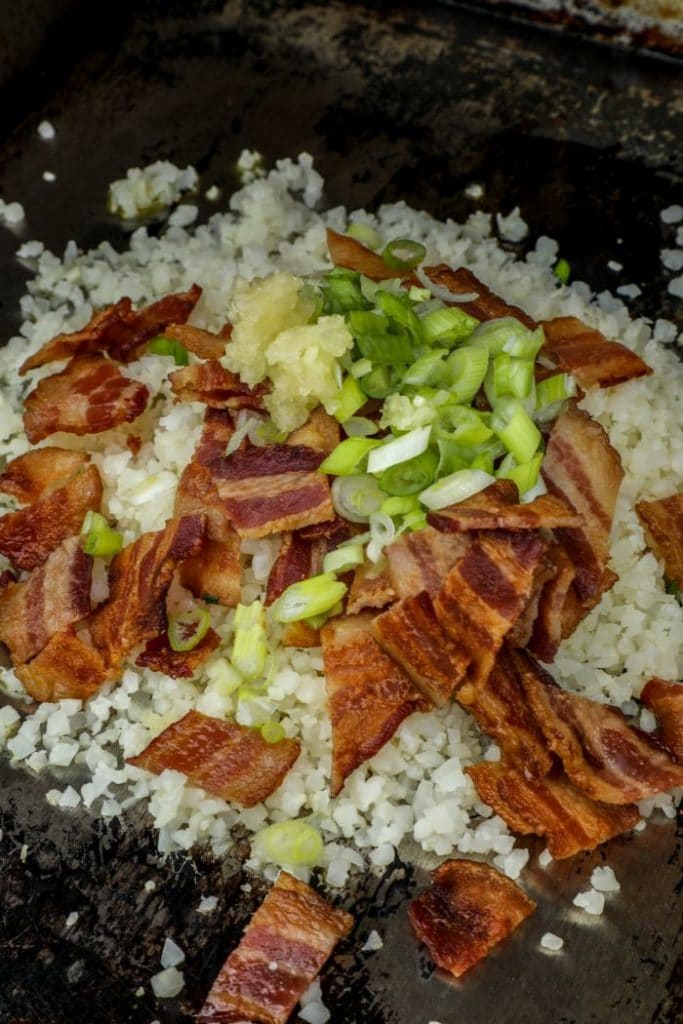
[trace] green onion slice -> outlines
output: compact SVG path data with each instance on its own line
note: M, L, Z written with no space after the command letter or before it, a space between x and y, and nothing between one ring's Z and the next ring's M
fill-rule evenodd
M419 344L422 339L422 328L421 323L414 311L411 303L405 294L399 297L384 289L379 289L376 295L376 304L387 317L394 321L402 328L408 332L414 343Z
M420 494L420 501L428 508L432 510L438 510L466 499L484 489L496 480L493 476L480 470L463 469L439 480Z
M502 442L518 463L522 464L530 461L535 454L540 445L542 440L540 432L531 418L519 400L514 398L504 398L499 401L495 407L491 418L491 427L496 435Z
M350 368L350 374L355 380L363 377L370 373L373 369L373 365L370 359L363 357L352 364Z
M540 381L536 386L536 405L539 410L572 397L576 394L576 385L573 377L565 373L560 373Z
M366 549L366 553L369 560L374 563L378 562L382 556L384 547L392 542L395 536L396 532L395 524L389 516L381 511L377 511L371 515L369 523L371 538Z
M416 494L420 492L433 482L437 472L439 458L435 451L428 449L421 454L413 458L390 467L384 471L379 479L380 487L389 495L402 497Z
M196 607L186 612L180 613L170 618L167 631L170 647L177 652L182 652L194 649L201 641L207 633L211 623L210 615L206 609Z
M105 557L116 554L123 548L123 535L112 529L105 518L99 513L92 511L87 511L81 528L82 546L83 550L87 555Z
M382 504L380 511L391 517L405 516L411 513L421 511L420 503L416 496L412 495L404 496L392 496L387 498Z
M451 306L437 309L423 317L421 322L424 340L427 344L437 343L451 346L456 342L469 336L479 325L479 321L470 316L458 307Z
M512 456L508 455L501 464L495 475L499 478L511 479L517 486L519 493L523 496L534 487L538 481L543 457L543 453L539 452L527 462L522 464L517 464Z
M471 343L485 346L492 356L498 355L505 349L510 354L506 346L512 345L515 339L527 341L531 332L527 327L514 317L503 317L481 323L472 334Z
M281 742L285 737L285 730L279 722L269 721L262 724L259 729L262 737L268 744L275 744Z
M553 271L555 276L561 284L566 285L570 279L571 269L569 262L564 258L560 258L556 264Z
M343 422L347 420L365 404L368 399L353 376L347 376L344 380L335 400L336 406L334 413L335 417L339 422Z
M318 471L337 476L348 476L356 473L370 451L381 444L380 440L366 437L350 437L339 443L321 464Z
M157 355L168 356L173 356L176 365L181 366L188 365L189 361L188 351L180 342L162 335L160 335L150 341L147 347L148 352Z
M349 237L353 238L369 248L374 250L379 249L382 243L382 239L376 230L370 225L360 222L350 222L347 228L346 233Z
M484 382L488 366L489 354L487 348L468 345L453 352L448 358L446 362L452 395L457 402L467 403L471 402Z
M401 270L411 270L424 260L426 253L426 247L415 240L399 238L391 241L387 244L382 252L383 261L392 269Z
M281 867L295 866L312 867L321 862L324 846L321 835L313 826L306 822L298 820L278 822L259 831L254 838L254 845L264 858Z
M342 428L349 437L369 437L376 434L379 429L378 424L369 418L363 417L353 416L342 423Z
M406 461L423 453L428 447L431 431L431 426L427 425L410 431L403 435L373 448L368 457L368 472L372 474L382 472L390 467Z
M329 552L324 556L322 565L323 573L328 574L341 574L353 569L362 564L364 557L362 545L357 543L348 543Z
M345 595L347 588L343 582L337 581L332 573L323 573L291 585L284 591L272 606L275 620L282 623L299 621L319 615L331 610Z
M437 386L444 381L446 374L445 356L449 353L446 348L438 348L429 352L410 365L403 375L403 384L417 387L424 386Z
M349 476L339 476L333 481L331 490L333 504L336 511L341 517L356 523L366 523L373 512L379 509L385 496L374 478L366 474L360 474Z

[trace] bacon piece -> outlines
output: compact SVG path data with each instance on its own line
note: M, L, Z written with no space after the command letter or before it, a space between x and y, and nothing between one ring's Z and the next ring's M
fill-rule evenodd
M213 474L215 468L220 466L225 458L225 451L228 443L234 432L234 425L229 410L219 410L208 408L205 414L203 430L198 444L193 456L193 462L204 467Z
M300 427L290 433L286 440L287 444L293 446L303 446L328 455L340 442L341 436L339 423L322 408L318 407L311 414L306 422Z
M481 799L499 815L514 833L544 835L550 852L555 859L569 858L580 852L592 850L605 841L634 827L639 819L639 811L632 805L617 806L595 802L575 787L561 773L540 778L528 776L523 769L515 769L503 762L483 762L465 769L472 779Z
M431 598L425 590L416 596L404 598L373 621L373 633L380 646L406 673L421 692L436 706L443 706L463 679L470 660L461 647L453 643L443 629L436 616Z
M163 329L165 336L180 343L188 350L201 359L220 359L226 352L226 336L216 334L186 323L180 324L174 323Z
M340 234L332 229L327 227L327 245L331 260L334 265L359 272L373 280L378 281L395 278L404 278L412 276L412 271L404 271L390 268L384 261L381 256L349 236Z
M541 353L554 361L559 370L570 373L582 388L597 386L601 388L611 387L638 377L651 374L652 370L638 355L621 343L609 340L600 331L590 327L577 317L567 316L542 322L545 338Z
M221 639L213 629L209 629L198 645L189 651L176 651L171 648L166 632L148 641L144 649L138 656L135 662L136 666L150 669L156 672L162 673L172 678L193 678L197 670L219 645Z
M58 431L80 435L100 433L136 419L145 409L149 395L146 385L123 375L115 363L105 357L94 355L72 359L62 372L42 379L25 400L23 419L28 440L35 443Z
M414 711L427 709L427 703L400 667L383 652L372 636L370 615L335 617L320 630L327 692L332 729L332 774L330 790L333 797L340 792L347 777L361 764L376 754L391 737L404 719Z
M258 731L230 721L220 720L191 710L182 718L167 728L138 755L127 759L129 763L155 774L171 769L182 773L195 785L228 801L238 803L247 808L260 803L278 788L298 757L301 749L298 741L286 739L273 743L266 742Z
M430 526L421 530L403 534L385 549L393 589L400 598L415 596L424 590L432 597L439 591L448 573L467 550L472 541L467 534L443 534Z
M426 945L432 959L440 967L459 977L487 955L491 949L510 935L535 910L535 905L514 882L487 864L466 860L449 860L440 865L432 874L432 887L411 901L408 912L411 923L419 939Z
M526 647L530 641L532 636L535 622L538 616L541 598L547 583L554 578L557 570L554 562L544 555L537 567L534 576L531 592L527 601L518 618L507 635L507 642L514 647Z
M30 451L10 461L0 476L0 492L12 495L22 504L32 504L48 496L68 483L90 460L89 453L54 447L46 447Z
M195 285L189 291L168 295L154 303L137 311L133 310L131 300L125 297L116 303L98 312L82 330L56 336L25 361L19 370L20 374L53 361L104 353L117 361L128 362L136 358L138 351L145 343L164 331L170 323L185 323L201 295L201 288Z
M609 539L617 497L623 474L620 456L611 445L604 428L572 402L554 423L549 438L543 463L542 473L549 492L569 503L580 515L583 526L557 529L556 536L566 549L576 568L575 587L581 602L595 601L614 581L613 574L605 572L609 555Z
M527 644L529 651L543 661L549 663L553 661L559 647L563 635L563 610L566 609L570 589L575 577L575 567L562 545L553 542L548 549L545 557L554 567L554 572L544 583L538 599L538 609L533 625L531 636Z
M79 637L72 625L53 635L37 656L26 664L16 667L15 672L29 695L36 701L56 701L69 698L86 700L93 696L105 682L111 678L111 674L98 651Z
M268 391L262 384L253 389L244 384L237 374L223 367L217 359L210 359L208 361L183 367L169 374L169 380L174 394L178 400L188 402L202 402L212 408L226 408L237 410L244 408L259 410L263 409L263 397Z
M542 562L547 545L540 537L529 531L516 532L496 531L481 533L450 572L435 599L436 614L450 639L464 650L470 659L466 680L458 696L462 704L475 701L478 688L488 676L505 636L518 620L528 602L539 566Z
M465 293L477 293L477 299L464 303L457 302L458 307L464 312L480 321L486 321L507 317L515 318L531 330L538 326L534 320L518 307L508 304L485 285L468 269L463 267L454 270L444 264L425 268L425 273L433 283L448 290L455 295Z
M649 545L657 558L664 562L665 573L668 578L678 583L679 587L683 589L683 492L678 492L665 498L651 501L640 501L636 503L636 511L645 530Z
M638 801L683 784L683 767L674 763L669 753L653 741L649 735L628 725L620 710L561 689L547 672L529 656L514 650L512 656L530 708L545 736L550 749L558 755L570 780L593 799L610 804L627 804Z
M268 580L265 601L265 605L270 605L291 585L321 572L324 555L335 548L351 535L350 523L336 516L333 520L284 534L278 556L272 566Z
M30 571L43 564L47 558L66 538L79 533L86 511L99 509L102 497L102 484L97 468L91 465L79 473L68 483L33 505L0 517L0 550L19 568Z
M428 522L437 529L447 532L460 532L476 530L524 530L551 529L581 525L580 515L565 501L551 494L544 494L527 503L518 503L519 493L514 481L498 480L481 492L456 504L435 512L428 512Z
M348 614L355 614L367 609L381 609L395 601L396 597L387 563L375 564L364 562L355 569L348 595L346 610Z
M49 556L44 564L33 571L25 581L7 585L0 595L0 639L8 648L15 664L21 664L28 661L41 651L55 634L83 618L90 612L90 591L92 559L83 552L77 536L65 540Z
M683 764L683 684L668 682L658 678L653 678L646 685L640 698L644 705L656 715L660 729L660 737L665 746L670 750L678 762Z
M249 923L239 945L229 956L215 981L197 1018L197 1024L235 1024L249 1022L264 1024L286 1024L301 997L323 967L340 939L348 935L353 926L353 918L345 912L334 909L307 885L283 871Z
M165 631L167 624L165 599L178 564L199 552L205 528L205 519L197 514L170 519L164 530L144 534L114 557L109 569L110 598L92 614L90 625L93 641L109 665L118 665L124 656L137 645Z
M538 776L546 775L552 767L553 759L548 750L544 734L529 707L524 689L509 647L506 643L499 653L491 673L478 690L475 701L464 705L473 715L481 729L495 740L508 762L530 774Z
M230 524L227 512L218 494L210 470L192 461L184 470L177 491L174 511L176 516L204 514L206 518L206 530L199 549L192 558L182 562L179 571L179 581L197 597L204 598L209 594L225 607L234 607L239 603L241 588L240 539Z

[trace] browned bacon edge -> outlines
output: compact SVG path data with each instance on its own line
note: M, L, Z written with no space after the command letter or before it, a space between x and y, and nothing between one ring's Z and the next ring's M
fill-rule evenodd
M172 340L177 341L200 359L219 359L225 354L227 337L223 335L218 335L203 329L187 324L174 323L164 328L164 335Z
M636 503L636 512L644 528L649 545L657 558L663 561L667 578L677 583L683 589L683 492L679 492L661 499L649 501L640 501Z
M42 448L32 450L11 460L0 475L0 492L11 495L23 504L32 504L48 496L68 483L90 460L89 453L47 446Z
M385 553L387 558L392 587L399 598L413 597L425 590L433 599L441 588L448 573L465 553L472 542L471 536L466 534L444 534L430 526L421 530L403 534L386 548Z
M228 408L234 410L246 408L260 411L263 407L263 398L268 389L258 384L254 389L250 388L241 381L238 375L223 367L217 359L210 359L208 361L183 367L169 374L170 387L178 400L189 402L201 402L212 408Z
M234 722L216 719L192 710L181 719L167 728L149 744L141 754L128 759L129 763L156 774L169 768L185 774L192 783L224 799L248 808L260 803L278 788L298 757L301 749L298 741L286 739L273 743L266 742L258 730L245 727Z
M418 938L426 945L431 957L439 967L459 977L488 954L492 948L509 936L535 910L535 905L514 882L489 865L466 860L448 860L432 872L432 887L415 898L409 905L409 918Z
M198 1024L235 1024L239 1022L259 1022L263 1024L285 1024L302 996L331 955L338 941L349 934L353 926L352 915L334 909L311 888L283 871L248 925L239 945L228 957L215 981L197 1018Z
M516 319L532 331L537 325L534 320L518 307L507 303L492 291L468 269L463 267L454 269L442 264L437 266L425 268L425 272L432 282L454 294L476 293L477 298L471 301L457 304L462 311L480 321L486 321L507 317Z
M390 268L379 255L349 236L340 234L332 229L327 227L327 245L331 260L334 265L359 272L373 280L379 281L387 279L412 277L412 271L403 271Z
M599 331L590 327L578 318L569 316L556 318L542 323L545 337L542 354L554 361L558 369L571 374L582 388L597 386L601 388L612 387L638 377L651 374L652 370L639 356L621 343L609 340Z
M640 698L644 705L652 711L657 719L659 726L659 733L661 740L674 756L679 763L683 765L683 685L656 678L652 678L646 685Z
M36 701L56 701L69 698L86 700L93 696L103 684L112 678L112 673L97 650L78 635L73 626L69 626L53 635L43 649L27 664L16 667L15 672L29 695Z
M437 512L428 512L428 521L433 527L446 532L462 532L476 530L491 530L506 529L515 531L580 526L582 521L574 508L561 498L548 494L542 495L527 503L519 503L519 492L514 482L507 480L497 480L477 495Z
M163 634L148 641L144 649L138 656L135 662L136 666L153 670L174 678L191 678L196 674L197 670L219 645L220 639L217 633L210 628L197 646L187 651L176 651L172 649L169 643L167 634Z

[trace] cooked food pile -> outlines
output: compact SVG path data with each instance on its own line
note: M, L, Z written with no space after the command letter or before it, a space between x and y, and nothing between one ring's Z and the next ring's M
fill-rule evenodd
M2 720L11 756L35 768L82 763L93 775L79 795L71 786L51 798L115 813L148 796L166 849L208 838L220 853L238 821L253 832L252 865L301 874L325 866L329 883L342 885L350 866L389 864L405 834L439 855L497 853L495 864L513 877L511 834L543 836L553 858L570 857L631 829L683 783L682 609L683 465L664 464L660 480L642 490L636 468L654 435L627 418L641 388L669 387L661 374L683 377L657 348L616 341L579 316L580 294L548 281L527 312L484 282L467 259L470 247L487 255L491 280L514 276L515 262L472 224L470 241L399 205L380 218L328 224L289 195L292 172L281 169L266 183L255 181L233 203L241 217L175 240L187 262L179 290L145 305L119 293L74 329L10 343L2 365L28 379L28 393L12 378L13 409L6 413L0 530L0 638L13 661L4 683L41 706L21 724L14 710ZM283 872L214 985L200 1018L283 1022L352 922L300 881ZM436 963L458 977L525 920L534 906L513 881L487 864L451 858L435 870L433 886L410 905L410 921ZM246 242L269 195L294 222L303 241L273 244ZM220 231L242 235L242 269L223 304ZM156 284L173 280L158 243L136 235ZM657 654L631 648L655 616L662 635ZM644 683L643 712L654 716L647 732L634 702ZM501 844L484 837L490 820L499 821ZM79 272L95 287L98 276L85 259ZM553 316L556 291L566 298Z

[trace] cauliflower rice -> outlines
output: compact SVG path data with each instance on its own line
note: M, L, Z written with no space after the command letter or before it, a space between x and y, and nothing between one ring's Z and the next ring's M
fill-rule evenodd
M215 331L223 325L236 278L253 279L279 270L304 276L327 268L325 227L343 231L349 220L366 222L385 237L411 237L425 244L429 263L467 264L490 288L539 319L575 315L638 352L656 372L614 389L590 392L582 404L602 424L622 457L625 473L614 523L611 566L620 579L560 650L553 671L564 686L636 713L634 700L652 675L675 681L683 676L683 607L665 591L661 564L647 549L633 503L683 489L683 367L675 352L652 338L649 321L631 319L623 303L606 292L595 298L584 282L559 287L551 269L557 258L557 243L542 237L522 261L499 246L488 214L476 212L463 224L443 223L402 203L383 206L376 214L337 208L318 213L324 183L306 154L282 161L265 177L254 176L230 199L229 210L192 229L173 217L159 238L139 227L121 254L106 242L85 254L71 241L61 259L36 242L26 243L18 253L36 272L20 305L24 320L19 334L0 350L0 455L9 459L30 449L20 418L25 385L16 372L26 356L59 332L82 328L96 309L126 295L139 304L198 283L204 292L190 322ZM500 868L516 878L529 855L481 802L463 768L484 757L497 759L497 750L478 730L472 718L455 703L445 709L411 716L377 755L353 773L338 798L330 798L331 737L320 651L273 647L274 669L262 698L263 712L277 709L287 736L302 739L302 754L280 788L261 805L242 811L187 784L184 775L168 770L158 777L123 762L190 709L250 722L222 682L220 663L230 652L233 613L215 610L222 647L190 682L131 667L87 703L71 699L41 706L23 721L11 706L0 708L0 743L14 764L35 772L54 767L62 781L48 793L48 801L68 811L83 806L104 817L118 816L140 801L147 801L162 853L208 841L219 856L230 848L232 826L243 825L250 833L269 823L303 815L323 833L327 883L341 887L352 869L390 865L400 844L411 839L410 850L443 857L456 851L491 855ZM115 520L127 544L146 531L160 529L172 514L177 481L201 433L204 405L175 402L165 383L168 360L145 354L129 370L156 396L134 428L83 438L58 433L49 443L90 451L104 483L103 512ZM275 541L244 541L243 602L261 595L278 548ZM144 186L144 170L117 184L117 204L132 216L138 191L148 201L157 179ZM196 178L175 168L167 192L193 186ZM23 692L11 669L1 669L2 685L10 694ZM673 817L670 795L643 804L644 815L659 807ZM500 226L522 238L517 211ZM125 444L131 430L144 440L136 455ZM0 511L13 507L10 499L0 496ZM54 371L44 366L33 379Z

